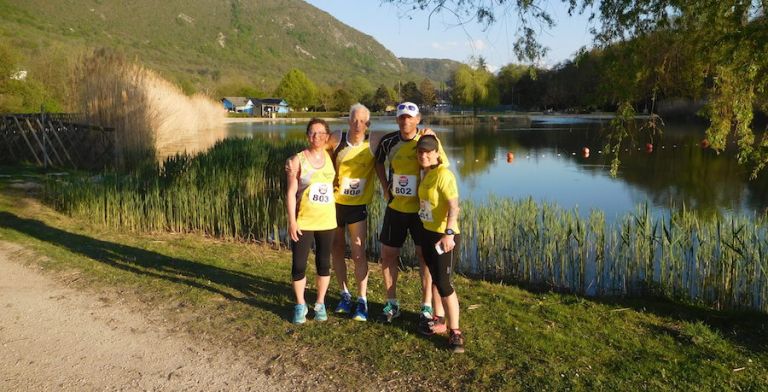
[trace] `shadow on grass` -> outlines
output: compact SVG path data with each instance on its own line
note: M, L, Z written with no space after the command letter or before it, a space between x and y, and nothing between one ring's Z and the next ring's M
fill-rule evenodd
M700 322L717 332L725 339L753 352L760 353L768 351L768 315L754 311L721 311L678 302L661 297L643 298L626 298L604 297L602 298L589 298L590 301L620 308L629 308L639 312L650 313L662 317L680 322L696 323ZM659 329L659 333L666 333L679 339L679 331L670 327L665 329Z
M289 284L259 277L245 273L217 267L184 259L171 257L158 253L130 246L104 241L54 228L38 220L25 219L8 212L0 211L0 227L11 229L42 241L47 242L96 261L127 272L146 276L196 288L220 295L228 299L269 311L287 321L292 308L268 301L261 298L277 295L292 298L292 292ZM233 290L234 294L225 288Z

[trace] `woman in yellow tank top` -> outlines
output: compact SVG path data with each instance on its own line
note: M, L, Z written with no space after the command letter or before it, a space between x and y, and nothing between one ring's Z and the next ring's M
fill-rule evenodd
M300 324L305 322L308 311L304 297L306 282L305 274L308 256L314 241L316 250L315 257L317 273L317 298L314 308L315 313L314 318L318 321L327 321L327 314L324 303L325 296L330 280L330 256L333 238L336 226L336 213L333 192L333 184L335 173L333 162L325 147L330 133L328 125L324 120L314 118L309 121L307 128L308 148L291 157L286 164L287 178L286 204L292 253L292 285L296 298L297 304L294 309L293 323Z

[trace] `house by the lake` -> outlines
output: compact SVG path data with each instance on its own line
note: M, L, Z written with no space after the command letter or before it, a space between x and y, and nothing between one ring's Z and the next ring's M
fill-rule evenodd
M250 115L254 115L254 104L251 98L244 97L225 97L220 100L228 112L239 113L246 113Z
M290 106L283 98L249 98L253 103L254 106L252 115L266 117L286 116L290 111Z

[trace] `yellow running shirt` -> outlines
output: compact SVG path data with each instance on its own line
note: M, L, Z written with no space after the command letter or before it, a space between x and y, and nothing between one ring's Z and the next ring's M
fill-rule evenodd
M325 159L323 166L319 168L313 167L302 150L298 155L300 166L300 177L298 182L297 199L297 225L300 230L316 231L333 229L337 227L333 189L333 181L335 173L330 155L324 151Z
M389 163L388 175L390 190L394 197L388 206L397 211L405 213L415 213L419 212L418 187L420 172L420 167L417 160L417 143L420 137L420 130L413 139L407 141L402 139L398 130L384 136L377 149L376 156L377 162L384 163L387 159ZM441 145L439 145L440 157L444 165L448 166L448 159Z
M448 168L443 165L439 165L438 167L429 171L421 181L418 190L418 195L420 204L419 215L425 229L437 233L444 233L447 227L447 216L449 209L448 200L459 198L457 183L454 175ZM458 226L454 231L459 234Z
M334 192L336 203L346 205L366 205L370 203L373 197L375 184L374 179L375 172L374 170L375 160L367 137L363 142L356 146L349 144L346 131L341 137L340 144L335 151L335 165L338 176Z

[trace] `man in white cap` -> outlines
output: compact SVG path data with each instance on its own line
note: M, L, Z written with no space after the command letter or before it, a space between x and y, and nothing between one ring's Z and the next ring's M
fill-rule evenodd
M420 167L417 160L416 145L423 132L418 129L421 118L418 106L411 102L403 102L397 106L397 122L399 131L389 133L382 138L376 150L376 173L379 179L387 205L380 234L382 271L387 298L381 317L381 321L388 323L400 315L400 307L397 297L396 286L398 274L398 260L401 249L409 232L414 242L419 263L422 282L422 299L421 318L431 320L433 315L432 302L432 281L421 252L421 236L423 226L418 214L419 209L418 184L420 177ZM445 152L440 148L440 155L444 163L448 162ZM385 167L385 162L389 162L388 171ZM441 307L438 300L435 306Z

